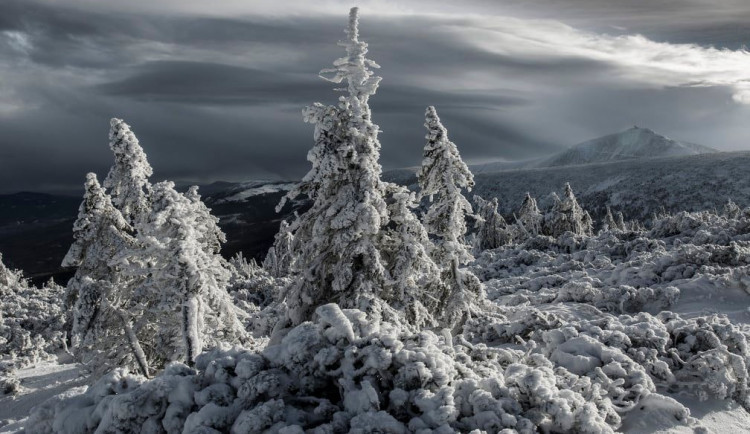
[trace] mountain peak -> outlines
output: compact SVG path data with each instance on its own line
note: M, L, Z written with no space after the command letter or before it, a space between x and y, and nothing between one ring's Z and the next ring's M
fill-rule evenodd
M539 167L576 165L633 159L655 158L701 154L717 152L715 149L687 142L677 141L659 134L648 128L635 126L621 132L604 136L578 144L547 159L541 163Z
M637 125L634 125L634 126L627 130L625 131L629 131L632 130L645 132L649 133L656 134L652 129L645 127L641 127Z

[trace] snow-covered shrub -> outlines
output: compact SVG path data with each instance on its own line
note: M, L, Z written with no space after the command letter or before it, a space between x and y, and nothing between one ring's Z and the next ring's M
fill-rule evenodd
M725 317L713 316L684 319L674 313L664 312L657 317L664 323L670 336L671 346L670 355L676 382L670 386L677 390L687 390L693 392L702 400L711 397L722 399L734 399L744 407L750 410L750 374L748 370L750 366L750 331L743 329L732 323Z
M21 388L20 381L15 375L15 371L12 367L8 366L0 366L0 397L10 395L14 395L18 393Z
M265 268L258 265L254 259L247 260L241 252L229 261L230 273L227 290L233 298L234 304L248 312L254 312L265 307L278 300L281 295L281 288L288 284L290 278L273 277Z
M67 312L64 305L64 288L51 281L41 287L31 286L23 277L20 271L10 270L3 263L0 255L0 362L8 370L4 376L9 387L13 381L12 370L55 358L56 353L67 349Z
M292 269L295 260L294 247L294 236L288 221L282 220L280 224L279 230L275 236L274 244L269 249L263 263L263 268L274 277L283 277L288 275Z
M608 396L630 384L612 380L605 388L590 378L553 365L541 355L526 356L523 351L452 342L450 334L438 335L429 331L411 334L395 323L376 321L357 310L341 310L335 303L318 307L314 320L292 328L280 343L256 352L241 349L213 350L197 357L194 370L178 363L170 366L159 376L145 383L116 371L85 391L80 390L34 408L25 427L28 432L44 432L76 422L75 432L122 432L136 428L144 432L307 432L384 432L401 433L434 430L441 432L467 432L476 429L488 432L541 432L611 433L621 422L617 407ZM637 373L623 376L623 380L636 381L638 368L629 366ZM617 362L618 352L604 356ZM84 417L68 418L73 410Z

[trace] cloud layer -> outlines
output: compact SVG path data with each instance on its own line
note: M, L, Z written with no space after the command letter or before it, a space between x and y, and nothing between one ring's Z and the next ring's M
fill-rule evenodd
M112 160L106 145L109 116L123 117L134 127L156 170L156 177L203 181L223 179L277 178L298 179L307 169L306 154L313 132L301 121L300 108L315 101L335 102L332 86L317 77L317 72L342 54L335 42L342 37L348 5L334 0L309 6L307 2L227 2L208 8L206 2L93 2L88 0L42 1L7 0L0 4L0 191L61 189L79 185L86 170L104 172ZM638 124L677 138L728 150L747 149L750 108L750 54L739 47L748 27L738 24L750 13L750 6L730 0L710 5L702 0L617 2L586 0L504 2L502 8L495 2L476 0L459 11L453 2L363 2L361 36L370 43L370 56L381 65L382 84L372 103L375 120L382 128L382 162L387 168L419 164L423 140L423 112L426 105L435 105L463 155L469 161L534 158L587 139Z

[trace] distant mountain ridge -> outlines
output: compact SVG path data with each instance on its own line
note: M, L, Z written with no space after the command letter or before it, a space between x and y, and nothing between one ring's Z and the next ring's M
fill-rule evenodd
M674 140L659 134L650 129L635 126L621 132L600 137L581 143L548 158L534 163L532 167L554 167L637 159L671 157L706 154L718 152L717 150L709 147L688 142Z

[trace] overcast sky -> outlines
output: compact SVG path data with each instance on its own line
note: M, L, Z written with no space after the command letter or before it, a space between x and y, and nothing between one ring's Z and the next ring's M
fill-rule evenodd
M344 51L335 43L342 38L349 8L358 4L340 1L190 0L0 0L0 192L65 189L81 185L88 170L104 175L112 161L107 135L110 117L122 117L132 126L155 169L155 179L195 180L299 179L308 169L306 154L312 143L313 126L302 123L301 108L315 101L335 103L334 86L316 76ZM750 38L750 1L740 0L484 0L434 1L360 1L360 37L370 44L370 57L381 65L382 84L371 102L374 121L381 126L382 162L386 169L419 164L424 138L423 116L426 105L434 105L466 161L517 160L546 155L590 138L622 130L637 124L674 138L727 150L750 150L750 54L743 48Z

